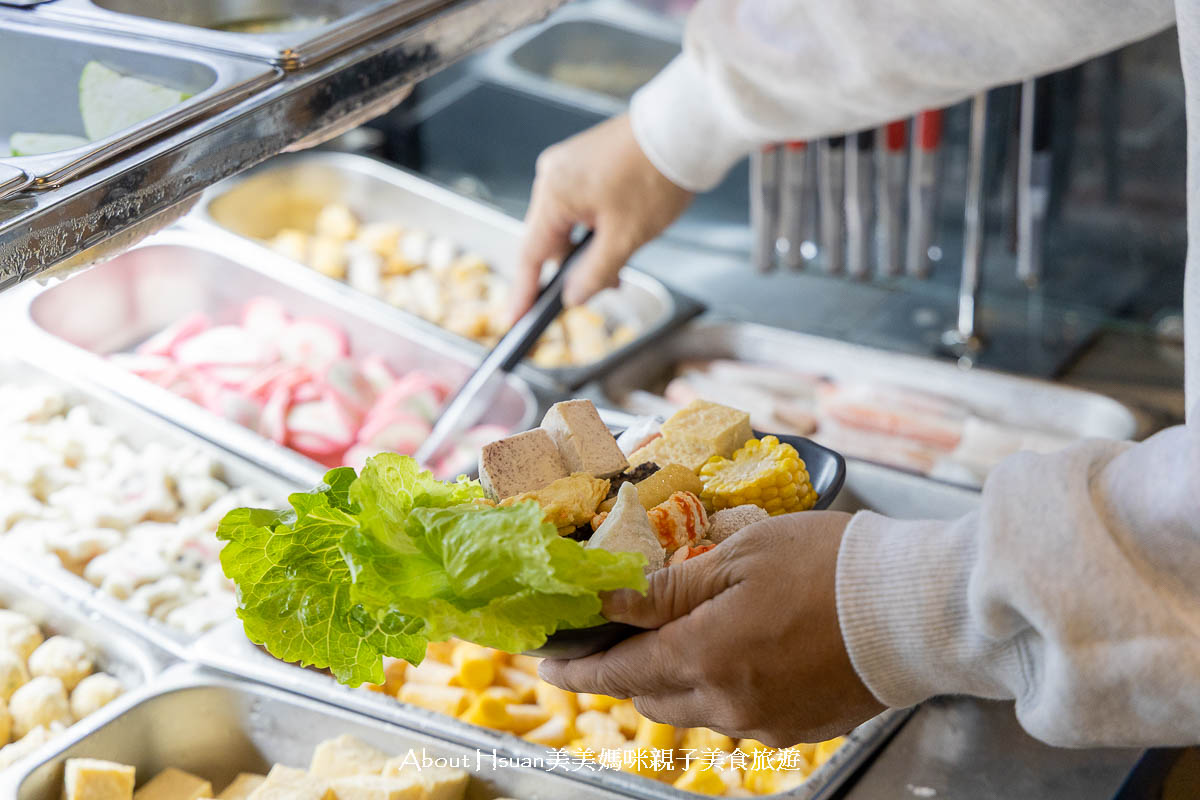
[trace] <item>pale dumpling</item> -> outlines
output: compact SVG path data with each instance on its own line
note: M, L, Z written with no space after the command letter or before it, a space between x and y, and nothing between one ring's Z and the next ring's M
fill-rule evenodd
M105 673L97 673L84 678L73 690L70 697L70 708L75 719L83 719L114 700L123 693L123 687L117 679Z
M647 513L641 503L638 492L634 484L626 482L619 489L616 503L586 544L587 548L600 548L615 552L636 552L644 554L647 559L646 574L664 568L666 554L651 524Z
M61 680L55 677L43 676L34 678L15 692L7 706L12 717L12 736L18 739L40 726L50 727L55 723L70 725L73 721L66 691Z
M29 681L30 675L25 662L16 652L6 649L0 649L0 699L6 703L15 691Z
M5 702L0 701L0 747L5 745L11 740L12 724L12 719Z
M28 659L34 650L43 642L44 638L38 626L27 616L18 612L0 608L0 649L9 649L13 651L24 660Z
M46 676L60 678L66 691L71 691L84 678L93 672L94 662L87 646L82 642L71 637L58 635L52 637L43 643L29 656L28 665L30 674L35 677Z

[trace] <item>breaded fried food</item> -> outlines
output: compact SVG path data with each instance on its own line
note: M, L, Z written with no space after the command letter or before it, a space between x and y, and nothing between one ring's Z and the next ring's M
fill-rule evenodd
M542 508L546 519L562 531L588 524L608 492L609 480L596 478L584 473L578 473L555 481L543 488L504 499L499 506L506 507L528 500L536 501Z

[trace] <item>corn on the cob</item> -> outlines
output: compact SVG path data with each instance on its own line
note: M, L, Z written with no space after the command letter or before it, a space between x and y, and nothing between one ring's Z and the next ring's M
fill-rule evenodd
M745 504L759 505L773 515L809 510L817 501L806 466L793 446L781 443L774 435L760 439L752 439L735 452L732 459L713 457L701 468L700 475L704 488L701 496L718 510Z

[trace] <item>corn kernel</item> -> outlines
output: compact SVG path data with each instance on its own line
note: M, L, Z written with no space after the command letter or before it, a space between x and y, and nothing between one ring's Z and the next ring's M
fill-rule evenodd
M408 683L401 687L398 700L437 712L457 717L466 711L470 704L470 700L467 690L459 687L438 686L432 684Z
M511 726L512 722L507 709L509 704L502 699L484 692L477 697L462 716L463 721L484 727L505 729Z
M845 740L845 737L836 737L836 738L817 744L811 760L815 768L824 763L841 747Z
M726 785L718 771L700 761L695 761L688 768L673 784L674 787L682 790L704 795L717 796L725 793Z
M578 713L578 707L575 695L545 682L539 682L534 693L538 704L544 707L552 713L566 716L573 721Z
M525 734L523 738L534 743L556 748L564 747L567 743L577 737L577 732L574 727L573 717L569 718L562 714L553 716L541 725Z
M676 729L671 725L655 722L644 717L639 724L635 737L636 743L661 750L668 750L675 748L675 737Z
M686 730L680 746L685 750L690 749L700 751L720 750L724 752L731 752L734 748L734 741L729 737L706 728L692 728Z
M608 711L619 702L616 698L609 697L604 695L585 693L580 693L577 696L578 707L583 711Z
M455 682L467 688L479 690L490 686L495 677L495 663L492 659L490 650L467 642L460 642L453 651L451 662L456 671L455 676Z

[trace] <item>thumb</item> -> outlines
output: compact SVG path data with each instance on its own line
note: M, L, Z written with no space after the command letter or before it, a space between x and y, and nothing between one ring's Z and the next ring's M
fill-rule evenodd
M595 235L568 276L564 292L564 304L570 307L580 305L602 290L616 287L619 283L618 275L635 248L625 236L616 232L618 226L611 222L596 225Z
M719 548L674 566L663 568L650 575L648 591L644 594L627 589L612 592L605 596L602 613L609 620L648 629L657 629L672 621L688 614L703 603L738 583L730 553L722 553Z
M511 310L514 322L532 306L538 295L543 264L547 261L560 261L570 246L570 234L574 224L556 203L546 199L544 192L535 190L526 219L526 231L514 278Z

